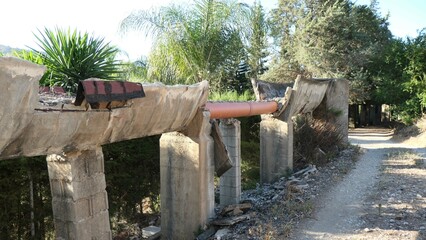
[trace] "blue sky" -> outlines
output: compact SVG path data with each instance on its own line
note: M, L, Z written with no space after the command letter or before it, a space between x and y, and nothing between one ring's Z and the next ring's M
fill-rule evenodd
M426 28L426 0L379 0L379 7L383 17L389 14L389 21L390 25L389 28L394 36L401 37L414 37L418 36L418 32L416 31ZM370 4L370 0L357 0L356 2L359 4Z
M36 47L34 33L39 29L56 27L76 29L92 33L98 37L104 37L108 41L126 51L130 59L134 60L140 56L149 52L151 41L145 38L143 34L134 32L121 36L117 31L120 21L136 9L148 9L154 6L159 6L174 3L187 3L189 0L124 0L116 1L94 0L36 0L8 0L3 3L0 15L0 44L21 48L25 48L25 46ZM408 36L413 37L417 36L417 30L426 27L426 14L422 13L426 8L426 0L379 0L382 15L389 13L390 29L395 36L402 37ZM262 5L269 9L275 7L278 0L261 0ZM369 4L371 0L356 0L360 4ZM251 4L255 0L242 0Z

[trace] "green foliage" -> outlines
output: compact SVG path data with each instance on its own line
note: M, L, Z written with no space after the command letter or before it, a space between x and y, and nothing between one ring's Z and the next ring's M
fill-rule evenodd
M384 49L391 37L386 18L381 17L374 4L370 6L356 5L349 0L329 1L303 0L282 0L274 11L272 20L275 24L272 32L276 42L280 44L280 52L278 58L274 59L268 77L275 81L294 80L297 74L304 75L308 77L321 77L346 78L352 81L356 81L351 89L356 91L350 99L354 102L361 102L372 99L372 93L375 87L372 77L377 71L377 64L381 58Z
M244 50L243 40L245 36L249 14L249 9L246 5L231 1L200 0L188 6L171 5L158 9L152 9L148 11L141 11L133 13L123 20L120 28L124 32L131 30L140 30L154 38L154 46L149 59L150 66L148 73L149 78L169 84L183 83L188 85L205 79L209 79L212 87L217 90L225 88L223 81L233 77L235 68L244 55Z
M249 141L245 141L241 140L241 156L242 160L241 167L241 184L243 190L251 189L255 189L260 180L260 162L259 158L260 154L260 149L259 142Z
M136 62L131 62L124 64L123 65L124 71L126 76L124 78L134 82L140 82L144 81L145 82L149 82L149 80L147 76L148 66L147 60L144 58L139 58L141 59L134 61Z
M109 204L109 209L113 227L117 226L117 222L124 221L131 222L143 216L143 199L149 197L152 205L151 208L155 209L155 205L158 206L160 186L160 181L159 136L153 136L140 139L130 140L111 144L103 146L104 157L105 161L105 172Z
M260 180L260 140L259 135L260 123L261 119L260 116L253 116L251 117L239 118L241 129L241 182L243 190L252 189L256 187Z
M411 95L413 100L415 99L418 101L418 105L414 106L418 111L417 117L419 117L419 114L423 113L426 108L426 29L419 32L419 36L414 39L408 39L408 65L406 69L407 74L410 76L410 80L404 84L405 90Z
M62 86L67 91L76 93L78 81L93 77L112 80L119 80L122 76L121 63L114 58L119 51L118 48L111 46L107 43L104 43L104 38L95 38L87 33L81 33L76 30L75 31L56 29L53 31L46 28L43 32L39 30L39 35L35 36L42 51L33 50L43 55L43 62L51 72L51 77L50 82L54 85Z
M385 52L382 56L383 64L381 65L377 74L374 78L376 88L374 94L374 98L376 102L397 105L403 103L410 98L410 95L407 91L403 91L405 83L409 80L409 76L405 70L408 65L407 50L407 44L401 39L392 39L390 44L386 48Z
M346 72L348 58L350 54L348 46L348 39L350 28L347 24L349 21L349 14L347 14L348 4L344 1L334 1L334 3L320 1L309 6L309 1L306 1L307 9L305 16L299 20L299 26L303 26L300 30L295 32L295 41L297 42L294 49L296 58L303 66L305 72L311 76L322 77L339 77Z
M390 104L393 114L396 118L393 120L400 120L407 124L411 124L425 112L426 104L426 36L425 31L420 31L418 36L414 39L409 38L404 41L401 39L393 39L391 43L386 50L382 57L385 62L379 68L378 74L373 78L376 86L374 99L378 102Z
M218 91L210 93L209 96L209 100L214 101L251 101L255 100L255 97L252 91L246 90L243 94L239 94L235 91L217 92Z
M251 10L251 18L250 16L252 30L249 38L248 57L248 62L251 69L250 76L257 79L259 75L263 74L267 69L265 65L266 61L264 58L268 55L267 48L268 48L267 39L267 34L270 27L268 22L263 8L261 4L256 1Z
M0 161L0 233L0 239L53 239L53 226L52 209L50 187L47 166L45 157L33 157L31 158L23 158ZM34 223L34 236L31 232L31 224ZM33 201L31 203L31 186L33 191L32 197ZM31 218L31 211L34 215L33 221Z

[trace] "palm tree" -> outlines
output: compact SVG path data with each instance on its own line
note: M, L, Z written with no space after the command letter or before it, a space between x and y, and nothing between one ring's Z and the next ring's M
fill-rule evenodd
M186 7L177 5L172 5L148 11L140 11L132 13L122 21L120 29L124 33L130 30L139 30L152 37L154 41L153 51L149 57L149 77L168 83L193 83L208 78L216 88L222 88L227 75L233 75L236 67L245 54L245 44L249 30L250 6L231 0L198 0L192 5Z
M116 60L115 56L119 53L119 49L104 42L104 38L95 38L87 33L82 34L75 29L72 33L68 28L68 31L57 29L53 31L45 28L44 33L39 31L40 36L35 36L42 51L33 50L43 56L43 62L51 73L51 77L50 82L54 85L59 85L69 92L76 92L79 81L94 77L110 80L118 80L123 76L123 72L120 61Z

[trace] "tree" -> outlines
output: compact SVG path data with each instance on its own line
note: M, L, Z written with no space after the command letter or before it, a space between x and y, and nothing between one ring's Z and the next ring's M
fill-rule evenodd
M274 10L273 21L277 23L273 31L274 38L280 45L280 51L278 56L273 62L271 78L279 80L286 79L294 80L296 74L300 74L308 77L333 78L345 78L351 80L351 101L361 103L373 100L373 94L376 88L374 78L378 71L379 67L383 62L381 58L392 36L388 28L387 17L381 17L377 9L377 3L373 1L370 6L363 5L359 6L348 0L329 1L323 0L294 0L286 1L279 1L279 7Z
M123 73L121 69L121 63L115 59L117 53L119 53L119 49L104 42L104 38L96 38L86 33L81 33L76 30L72 31L68 30L55 29L55 32L46 28L43 32L39 30L39 36L35 35L41 51L33 49L32 50L43 55L43 62L51 72L50 81L53 85L57 85L61 86L67 91L72 92L76 92L79 80L84 80L88 78L95 77L110 80L118 80L122 78Z
M167 83L184 83L188 84L198 82L204 79L209 79L214 89L224 89L227 78L233 77L237 65L244 55L244 41L247 30L247 23L249 19L249 6L230 0L219 1L215 0L199 0L187 7L172 5L158 9L154 9L132 13L122 21L121 31L126 32L130 30L139 30L154 38L154 46L148 61L150 65L148 73L149 77Z
M278 48L275 55L272 59L271 64L270 71L268 71L264 77L270 81L281 82L289 82L294 80L298 74L303 74L303 68L296 58L295 43L295 30L301 28L297 25L299 21L303 16L302 0L278 0L278 8L272 10L272 15L270 19L271 35L274 40L274 45Z
M388 54L389 49L392 44L392 35L388 27L387 17L381 17L375 0L369 6L363 5L353 5L351 12L351 20L353 24L351 47L352 56L348 61L352 68L345 77L351 81L351 103L371 103L382 104L381 100L376 97L379 83L378 81L379 77L388 66L385 60L384 56Z
M48 239L52 238L53 232L53 221L51 200L50 187L47 166L45 157L22 158L17 159L0 161L0 189L2 190L0 194L0 239Z
M268 69L265 65L265 58L268 54L267 50L268 46L267 41L267 36L269 28L269 25L266 18L264 10L261 4L256 1L252 8L250 20L251 20L252 31L249 39L248 56L248 63L251 69L251 77L257 78L257 76L262 74Z
M409 38L407 44L407 51L408 65L406 69L406 72L409 77L409 81L405 83L405 90L409 93L411 97L410 101L412 106L412 117L421 116L426 108L426 28L419 32L419 34L416 38L412 39Z
M399 38L394 38L386 47L381 59L383 62L379 65L378 73L374 76L374 80L376 88L374 94L375 101L391 105L399 105L410 99L410 95L407 91L403 91L405 83L409 81L409 76L405 71L408 65L407 47L407 43L403 40Z
M128 80L138 82L145 81L149 81L148 76L147 78L148 64L146 57L142 57L137 60L133 62L129 62L124 64L124 70L126 74L125 80L126 79L130 79Z

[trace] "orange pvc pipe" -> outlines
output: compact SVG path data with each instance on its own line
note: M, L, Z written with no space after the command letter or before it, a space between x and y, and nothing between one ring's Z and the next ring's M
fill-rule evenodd
M264 114L269 114L274 112L278 110L278 106L277 102L272 101L270 102L220 102L214 103L210 102L206 103L205 107L210 113L210 118L213 119L236 118L237 117L245 117Z

